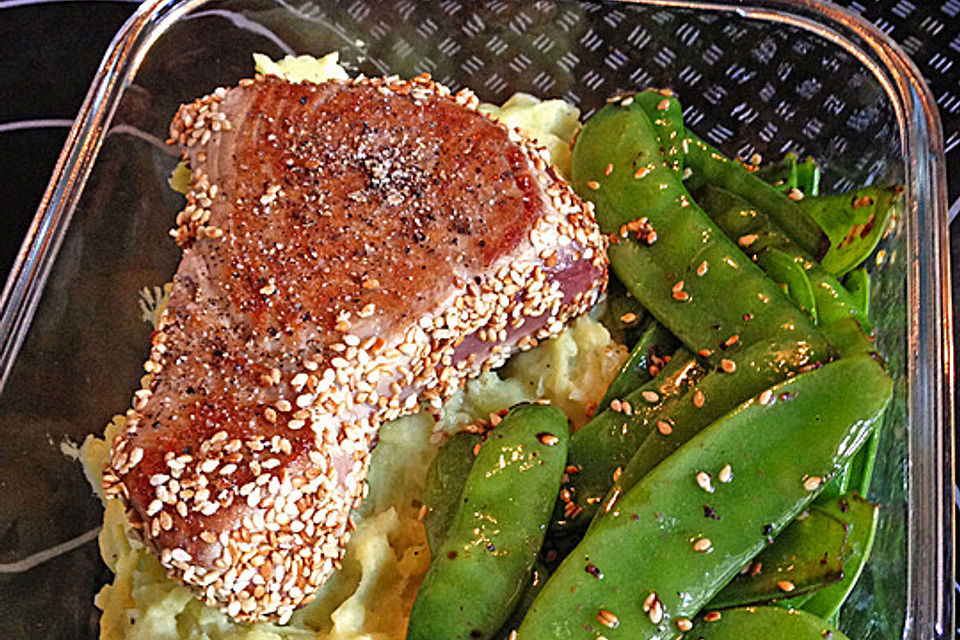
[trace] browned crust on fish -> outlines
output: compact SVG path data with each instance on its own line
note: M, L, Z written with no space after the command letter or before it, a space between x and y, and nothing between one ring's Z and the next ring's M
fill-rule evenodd
M171 141L180 144L192 170L191 188L172 234L185 252L144 367L152 378L134 397L125 432L115 439L103 484L107 495L121 497L136 531L170 573L204 599L240 620L287 619L340 564L351 527L350 512L364 497L370 456L381 423L426 408L437 409L466 379L503 362L509 354L558 333L566 321L592 307L607 283L605 245L589 207L572 192L533 143L477 111L477 99L469 90L454 94L425 75L406 82L394 77L298 84L259 76L181 107L171 126Z

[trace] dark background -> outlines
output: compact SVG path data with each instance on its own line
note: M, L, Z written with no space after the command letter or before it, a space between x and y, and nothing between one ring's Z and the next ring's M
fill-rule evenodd
M0 0L0 281L4 281L39 202L67 134L102 57L115 33L138 5L132 1L90 0L67 2L44 0ZM858 2L843 1L839 3L878 25L907 51L927 80L939 106L944 129L951 215L956 215L960 207L960 7L960 0L877 0ZM960 284L960 219L951 225L952 282Z

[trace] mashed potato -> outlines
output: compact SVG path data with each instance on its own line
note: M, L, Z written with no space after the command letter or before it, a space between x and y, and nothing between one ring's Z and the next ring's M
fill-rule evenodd
M581 317L558 337L512 359L501 373L489 372L470 382L445 403L438 421L424 412L384 424L370 463L369 494L356 518L357 527L347 546L343 568L328 579L313 602L295 613L288 625L237 623L218 610L208 607L177 582L167 577L158 560L130 535L130 526L119 500L105 498L98 488L112 439L124 428L124 416L114 416L102 438L88 437L80 451L88 479L104 501L104 524L98 540L103 558L116 577L98 593L95 603L102 611L101 638L105 640L271 640L309 638L319 640L399 640L405 635L406 619L420 583L430 563L423 525L418 518L425 473L441 442L464 425L519 402L545 398L565 410L576 426L583 423L628 355L624 347L613 342L605 327L589 317ZM577 126L578 110L559 100L543 101L520 93L502 106L482 105L483 110L523 130L546 146L562 172L569 168L569 141ZM334 53L319 59L303 56L274 62L263 56L256 56L258 72L285 76L292 81L347 78ZM144 296L143 318L155 324L169 291L169 286ZM189 182L189 171L181 165L170 179L175 190Z

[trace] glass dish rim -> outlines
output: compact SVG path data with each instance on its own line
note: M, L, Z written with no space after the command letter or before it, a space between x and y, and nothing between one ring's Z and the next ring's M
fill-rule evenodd
M954 599L954 461L952 457L954 430L954 374L946 186L942 129L933 96L913 62L887 35L863 19L831 3L812 0L734 0L728 3L693 0L606 0L646 6L727 12L744 18L792 25L828 40L854 56L879 80L892 104L900 130L907 188L908 307L907 400L909 429L907 527L907 598L903 637L927 640L952 634ZM120 99L153 43L180 17L213 0L147 0L134 12L110 44L69 134L0 297L0 393L28 331L48 277Z

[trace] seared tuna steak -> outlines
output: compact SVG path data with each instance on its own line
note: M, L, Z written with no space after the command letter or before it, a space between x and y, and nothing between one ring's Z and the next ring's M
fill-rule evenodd
M171 126L171 140L181 145L192 172L191 189L172 233L184 252L145 367L152 376L127 413L127 429L114 442L103 488L124 500L135 529L169 571L205 600L240 620L287 619L339 565L352 524L349 515L364 497L370 453L382 422L440 404L468 378L502 363L509 354L557 333L568 320L592 306L606 284L605 244L590 210L556 174L533 143L476 111L477 99L467 90L456 94L422 76L408 82L393 78L296 84L259 76L181 107Z

